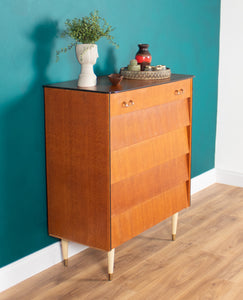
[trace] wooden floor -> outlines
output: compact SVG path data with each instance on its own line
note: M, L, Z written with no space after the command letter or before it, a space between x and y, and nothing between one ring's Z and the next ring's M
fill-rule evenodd
M22 300L35 299L47 300L58 299L125 299L188 300L195 299L243 300L243 189L219 184L216 184L192 196L192 206L179 214L179 224L176 242L171 242L171 221L167 220L163 222L116 249L114 278L112 282L107 281L107 270L106 253L92 249L88 249L73 257L69 261L69 267L65 267L60 263L49 269L19 284L0 294L0 299Z

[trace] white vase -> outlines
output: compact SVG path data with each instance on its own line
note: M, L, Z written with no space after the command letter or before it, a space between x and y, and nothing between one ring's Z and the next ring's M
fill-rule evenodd
M81 65L81 72L79 76L78 83L78 87L88 87L95 86L97 82L97 78L93 70L93 65L95 64L98 57L98 53L97 46L96 44L77 44L76 47L76 55L78 60Z

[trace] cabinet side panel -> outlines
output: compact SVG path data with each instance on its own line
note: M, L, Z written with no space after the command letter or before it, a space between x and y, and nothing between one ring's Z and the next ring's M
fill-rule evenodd
M103 94L59 89L45 88L45 113L46 135L46 158L47 180L48 214L48 222L49 234L53 236L84 244L93 247L106 250L110 250L110 185L109 156L109 94Z

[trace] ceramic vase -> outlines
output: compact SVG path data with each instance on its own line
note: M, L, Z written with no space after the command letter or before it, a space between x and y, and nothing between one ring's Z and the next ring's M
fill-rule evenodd
M144 70L145 68L145 66L150 65L152 58L152 57L149 51L148 50L149 45L147 44L139 44L138 47L139 47L139 51L136 54L135 58L137 61L141 66L141 70Z
M96 44L77 44L76 47L76 55L78 60L81 65L81 70L78 81L78 87L90 87L95 86L97 82L97 78L93 70L93 65L95 64L98 57L98 49Z

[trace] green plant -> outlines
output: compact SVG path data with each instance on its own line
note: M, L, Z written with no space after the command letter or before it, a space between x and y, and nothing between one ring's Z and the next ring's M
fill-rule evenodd
M61 49L56 51L56 60L59 61L59 54L63 52L64 53L71 49L78 43L89 44L93 44L98 41L102 37L106 37L108 41L115 46L118 47L118 44L114 42L114 37L110 33L115 29L109 25L105 19L99 16L99 12L100 11L96 10L90 13L89 16L82 17L81 19L75 18L72 20L67 19L65 23L66 29L59 35L63 38L72 38L75 42L70 43L67 47Z

